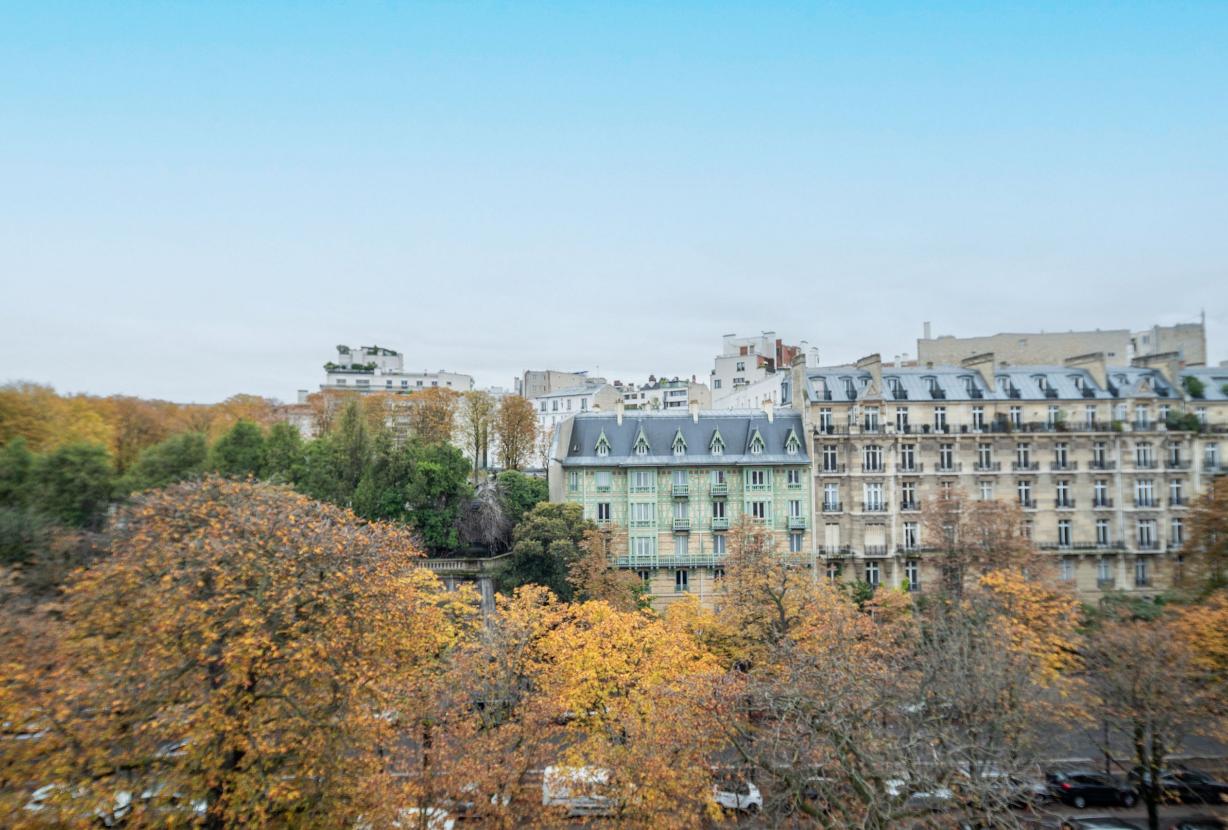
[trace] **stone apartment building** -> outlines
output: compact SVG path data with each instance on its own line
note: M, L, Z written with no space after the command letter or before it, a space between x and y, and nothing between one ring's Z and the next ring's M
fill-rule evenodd
M620 400L612 411L581 413L559 425L549 471L551 500L581 503L585 516L603 526L616 525L627 532L617 555L617 567L635 570L646 584L658 610L688 591L706 599L719 592L727 546L726 531L745 514L771 528L780 549L804 553L811 550L811 468L802 416L794 413L776 414L770 405L758 411L701 411L696 403L681 411L626 411Z
M1131 365L1115 364L1096 352L1045 365L1003 365L993 353L971 356L949 365L884 367L876 354L849 366L814 367L796 359L786 390L802 421L813 469L815 567L834 577L923 590L937 579L923 519L925 505L947 492L965 499L1002 500L1021 504L1028 531L1041 550L1055 557L1058 574L1090 599L1114 588L1149 596L1164 588L1179 565L1189 505L1213 476L1224 474L1228 436L1228 369L1183 368L1176 354L1140 358ZM1169 428L1168 417L1186 414L1197 417L1199 430Z

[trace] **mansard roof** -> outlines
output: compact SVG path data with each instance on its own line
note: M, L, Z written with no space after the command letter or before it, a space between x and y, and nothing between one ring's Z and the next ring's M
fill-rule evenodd
M598 412L581 413L574 416L570 439L562 462L564 466L683 466L752 464L761 466L778 464L801 465L809 463L804 441L796 454L788 455L785 448L790 432L804 434L800 415L789 412L778 413L771 421L761 410L700 412L697 421L687 412L637 412L625 414L620 426L614 413ZM641 456L634 453L635 441L642 431L651 447L649 455ZM598 457L595 450L598 437L603 432L612 447L607 457ZM750 454L750 444L756 430L764 442L764 451L758 455ZM687 446L687 453L679 458L673 454L673 442L680 433ZM712 438L719 432L725 449L722 455L711 453Z

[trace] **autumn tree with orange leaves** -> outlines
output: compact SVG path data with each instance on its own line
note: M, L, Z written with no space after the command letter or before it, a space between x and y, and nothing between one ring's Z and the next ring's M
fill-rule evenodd
M405 739L402 725L415 723L448 651L474 627L474 607L464 594L445 593L431 574L413 567L417 552L403 530L358 520L347 511L307 499L282 488L208 479L139 497L118 523L110 556L72 582L64 598L64 634L53 644L55 659L40 666L11 666L4 693L5 710L38 732L38 740L4 742L6 778L19 768L24 780L56 785L39 818L75 823L80 816L112 809L116 792L141 793L131 806L136 823L188 820L197 804L205 827L293 825L351 827L360 815L374 820L399 803L395 761Z

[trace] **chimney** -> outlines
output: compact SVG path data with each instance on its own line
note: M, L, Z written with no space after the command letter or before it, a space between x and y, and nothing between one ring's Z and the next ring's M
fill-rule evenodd
M927 340L931 339L931 324L928 320L923 323L923 339Z
M1104 352L1095 352L1066 358L1063 365L1069 368L1075 368L1087 370L1099 388L1106 389L1108 384L1106 358Z
M620 396L615 402L614 406L617 425L621 426L623 422L625 407L624 402Z
M1132 365L1136 367L1158 369L1167 381L1175 387L1181 387L1180 372L1183 366L1180 352L1166 352L1164 353L1152 354L1138 357L1132 360Z
M305 389L298 389L297 392L297 401L299 404L308 403L309 391Z
M770 424L774 421L774 402L769 398L765 398L762 403L762 407Z
M694 423L698 422L700 408L698 400L690 400L688 406L689 412Z
M870 373L874 387L881 390L882 381L881 364L881 357L879 352L859 359L854 366L860 370L865 370Z
M980 375L983 381L989 390L993 390L995 383L995 361L993 352L985 352L961 360L961 367L968 369L975 369Z

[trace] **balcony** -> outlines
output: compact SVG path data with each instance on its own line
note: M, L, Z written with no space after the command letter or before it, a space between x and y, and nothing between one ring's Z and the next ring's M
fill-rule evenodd
M1055 509L1074 509L1076 504L1076 500L1072 498L1063 499L1058 497L1055 501Z
M729 518L725 516L719 517L712 517L711 524L713 530L728 530L730 526L730 522Z
M962 471L962 462L949 462L945 464L939 462L935 469L936 472L943 473L956 473Z
M861 505L861 512L874 513L884 513L888 511L888 502L885 501L881 502L863 502Z
M1035 500L1030 498L1022 498L1018 501L1022 509L1035 509L1037 505Z
M1095 470L1110 471L1116 469L1116 461L1100 460L1092 460L1089 465L1090 469Z
M974 464L974 470L978 472L997 472L1001 470L1001 462L978 463Z
M1114 505L1114 500L1110 498L1100 498L1094 500L1092 505L1094 509L1111 509Z
M787 519L787 528L790 530L804 530L806 527L806 518L803 516L789 516Z
M1160 550L1159 540L1152 540L1138 540L1134 546L1136 551L1145 552L1155 552Z
M1157 499L1153 497L1149 498L1136 498L1134 502L1135 508L1146 509L1155 509L1159 507L1159 504Z
M879 462L872 462L863 464L861 470L867 473L880 473L884 472L884 466L881 461Z
M842 502L837 501L835 502L823 501L821 508L822 513L834 513L843 512Z
M1012 470L1016 472L1034 472L1039 470L1039 462L1016 461L1012 463Z
M613 489L611 484L597 484L595 487L596 492L609 492Z
M820 475L843 475L846 471L846 464L825 464L820 470Z
M1169 498L1168 504L1170 508L1184 508L1189 506L1189 500L1182 497L1177 497L1175 498Z
M847 557L852 555L851 547L846 544L841 546L819 546L817 551L819 555L829 557Z
M1050 471L1076 471L1078 468L1078 461L1072 461L1062 462L1054 461L1050 467Z
M655 485L651 484L647 485L639 485L631 484L628 488L629 493L651 493L655 492Z
M675 517L672 521L672 527L675 532L689 532L691 523L689 518L681 518Z
M1115 579L1111 578L1097 578L1097 588L1100 590L1107 590L1115 587Z
M1192 466L1189 460L1174 459L1170 458L1166 464L1167 469L1180 471L1181 470L1189 470Z
M1136 459L1134 465L1136 469L1147 470L1153 470L1157 468L1157 462L1153 459Z
M906 501L902 501L900 505L900 510L903 512L915 512L921 510L921 502L916 500L908 500Z
M674 498L689 498L689 484L685 483L673 483L671 487L671 493Z
M728 482L720 481L712 485L710 491L709 491L714 499L722 499L729 495L729 486Z
M863 555L868 558L873 557L884 557L888 556L889 550L886 545L867 545L863 547Z
M897 467L897 472L903 474L919 474L924 472L924 463L911 463L906 465L902 463Z
M629 526L633 528L655 528L657 524L655 518L651 519L636 519L634 518L629 521Z

